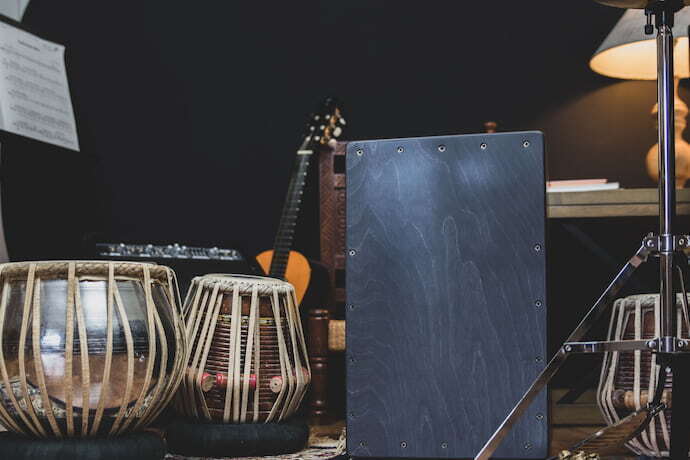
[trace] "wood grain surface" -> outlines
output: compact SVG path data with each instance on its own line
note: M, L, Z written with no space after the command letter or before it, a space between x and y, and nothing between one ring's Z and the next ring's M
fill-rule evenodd
M625 189L582 192L551 192L547 194L548 208L548 218L589 218L643 216L657 216L659 212L658 203L658 189L645 188L643 189ZM677 189L677 215L690 215L690 189Z
M347 145L347 364L348 450L354 457L424 457L449 458L473 457L542 369L546 358L545 239L545 200L543 136L540 132L524 132L356 142ZM547 453L547 394L541 394L495 454L502 458L544 458Z

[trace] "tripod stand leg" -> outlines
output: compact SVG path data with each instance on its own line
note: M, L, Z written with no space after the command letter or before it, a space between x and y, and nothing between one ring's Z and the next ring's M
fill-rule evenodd
M566 342L576 342L581 340L584 336L598 320L631 277L637 268L644 262L646 262L651 251L644 243L632 258L631 257L600 296L579 324L566 340Z
M474 460L486 460L490 458L515 423L530 405L534 399L555 374L565 361L568 355L562 347L536 379L521 399L508 415L499 427L477 455ZM566 342L579 341L589 330L607 309L611 302L641 264L646 261L651 251L644 243L633 257L626 263L569 337Z

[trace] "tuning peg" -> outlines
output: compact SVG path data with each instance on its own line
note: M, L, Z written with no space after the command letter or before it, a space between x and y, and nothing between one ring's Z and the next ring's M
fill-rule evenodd
M339 137L342 133L342 129L339 127L335 127L332 133L333 137Z
M347 124L345 119L343 118L339 118L338 121L339 124L345 126Z

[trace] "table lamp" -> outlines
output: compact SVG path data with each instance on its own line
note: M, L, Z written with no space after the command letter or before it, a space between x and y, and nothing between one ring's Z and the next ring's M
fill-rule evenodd
M633 80L657 80L656 63L657 57L655 35L645 35L641 24L645 23L644 10L629 9L621 18L594 54L590 61L590 68L597 73L614 78ZM674 55L675 61L674 71L675 81L675 115L676 141L675 145L676 169L676 188L682 188L690 177L690 145L683 139L682 135L687 125L688 105L680 99L678 92L679 79L690 77L690 58L688 50L688 26L690 22L690 7L676 13L673 31L675 39ZM650 148L646 158L647 172L652 179L658 180L658 143ZM658 112L658 104L653 107L652 114L655 120Z

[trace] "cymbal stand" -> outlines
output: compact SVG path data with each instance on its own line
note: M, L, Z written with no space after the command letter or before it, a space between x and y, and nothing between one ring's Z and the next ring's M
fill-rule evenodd
M674 14L683 7L683 2L676 0L657 0L651 2L645 11L647 18L645 33L651 35L656 27L657 39L659 170L659 235L649 234L643 239L642 244L633 257L629 259L555 355L477 455L474 460L486 460L490 458L512 427L571 354L576 353L598 353L620 351L649 350L658 354L660 369L657 385L665 385L665 373L673 373L673 406L670 457L674 459L688 458L690 446L690 361L690 342L680 337L676 314L676 290L674 286L674 273L676 269L683 270L686 265L680 260L688 260L682 250L688 247L689 235L673 233L676 215L674 99L673 86L673 35L672 31ZM650 340L599 341L581 342L583 337L608 309L618 293L640 265L648 260L649 256L658 257L660 266L660 335ZM655 400L650 405L660 405L661 388L657 388Z

